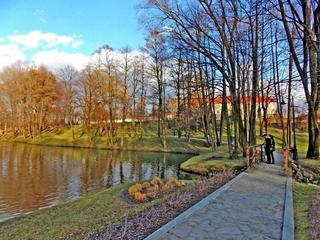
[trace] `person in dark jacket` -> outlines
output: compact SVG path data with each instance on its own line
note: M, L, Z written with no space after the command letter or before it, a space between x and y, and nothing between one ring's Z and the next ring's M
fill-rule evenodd
M273 135L269 134L271 135L269 135L271 139L271 154L270 152L271 158L271 164L275 164L275 161L273 153L275 150L275 141Z
M266 134L264 144L265 151L267 158L267 163L270 164L272 163L271 156L273 156L272 140L269 134Z

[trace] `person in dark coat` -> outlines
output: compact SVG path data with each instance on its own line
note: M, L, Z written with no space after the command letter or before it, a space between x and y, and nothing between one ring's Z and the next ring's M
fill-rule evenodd
M272 149L273 151L272 145L273 147L272 142L272 140L269 134L266 134L264 144L265 151L267 158L267 163L270 164L272 163L271 156L273 156L273 154Z
M269 135L271 139L271 154L270 152L271 160L271 164L275 164L275 161L273 153L275 150L275 141L273 135Z

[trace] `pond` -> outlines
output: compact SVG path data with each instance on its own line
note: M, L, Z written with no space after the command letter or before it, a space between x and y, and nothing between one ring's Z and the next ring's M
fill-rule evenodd
M34 210L51 206L92 193L108 188L116 184L139 181L146 179L150 179L156 176L163 178L172 176L179 177L179 164L188 159L191 155L175 154L169 154L145 152L115 151L61 147L52 147L40 146L17 143L0 143L0 221L2 221Z

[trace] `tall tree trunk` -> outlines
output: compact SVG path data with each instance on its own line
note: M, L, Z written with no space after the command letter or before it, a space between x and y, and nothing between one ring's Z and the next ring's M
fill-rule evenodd
M253 64L252 83L252 84L251 107L249 125L249 144L252 145L256 145L256 110L257 106L256 105L258 86L258 46L259 38L258 33L259 29L258 14L258 1L256 1L255 18L255 27L253 27L253 23L251 23L252 27L253 34L252 35Z

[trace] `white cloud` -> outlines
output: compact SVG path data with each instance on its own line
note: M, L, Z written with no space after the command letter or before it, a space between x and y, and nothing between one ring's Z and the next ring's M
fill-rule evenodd
M29 48L36 48L40 46L42 44L47 48L51 48L60 45L71 46L75 48L79 47L83 42L75 37L63 35L59 35L54 33L44 33L40 31L33 31L29 33L23 35L9 35L8 38L11 43L18 44L24 47Z
M79 53L69 53L62 51L60 51L55 49L53 50L39 52L32 56L32 61L37 65L43 65L47 67L49 69L53 71L57 70L57 69L66 65L72 65L78 70L82 70L88 62L89 58L83 54Z
M4 68L3 67L11 65L16 62L19 61L24 61L26 60L26 56L16 44L9 44L1 45L0 43L0 70Z
M102 63L100 64L109 63L107 62L111 63L116 66L122 66L124 65L125 57L125 53L115 50L104 49L99 53L95 53L92 57L91 55L90 62L91 64L95 64ZM135 50L130 52L129 52L127 57L129 61L133 61L135 58L141 56L143 53L141 51Z
M71 47L76 48L83 43L77 37L60 35L53 33L45 33L37 30L23 35L11 35L3 37L0 36L0 71L4 66L8 66L18 61L29 61L31 64L42 65L55 72L57 69L66 65L72 65L78 70L83 70L87 64L102 64L107 62L111 63L120 69L124 66L124 62L125 58L124 54L120 51L109 49L103 49L100 54L96 53L92 57L81 53L72 53L67 50L69 48L60 48L63 46L71 48ZM137 51L131 51L128 55L129 61L134 61L135 58L140 56L144 53ZM43 14L43 10L37 10L40 15Z

